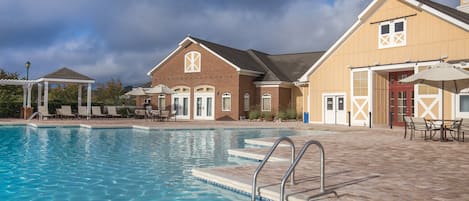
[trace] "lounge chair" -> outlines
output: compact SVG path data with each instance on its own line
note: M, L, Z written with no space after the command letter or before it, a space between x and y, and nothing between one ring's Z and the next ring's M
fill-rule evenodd
M61 108L56 110L57 111L57 115L58 115L62 118L75 118L76 116L76 115L72 113L71 106L69 105L62 105Z
M79 117L83 117L87 118L89 116L87 111L87 107L85 106L79 106L78 109L78 117L81 118Z
M459 141L465 142L464 141L464 135L467 130L469 133L469 118L463 118L461 125L461 129L462 133L461 131L462 136L462 140Z
M51 117L51 118L55 116L53 114L49 114L48 110L43 106L39 106L38 109L39 114L39 118L42 119Z
M107 117L106 116L106 115L101 112L101 107L99 106L92 106L92 117L103 118Z
M161 116L160 117L161 113L160 110L152 110L150 111L146 110L147 116L149 118L152 120L159 120Z
M107 113L110 117L115 118L113 117L121 118L122 116L123 115L118 114L115 106L107 106Z
M146 110L144 109L135 109L134 114L136 115L133 117L138 118L146 118Z

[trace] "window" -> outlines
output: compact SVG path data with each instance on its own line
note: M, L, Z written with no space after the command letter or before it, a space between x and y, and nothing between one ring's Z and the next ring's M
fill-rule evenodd
M353 95L356 96L367 96L368 94L368 72L366 71L362 71L360 72L354 72L353 75Z
M265 94L261 97L261 101L262 107L261 105L262 111L271 111L271 95L267 93Z
M460 105L459 109L459 112L469 112L469 95L467 94L465 95L460 95L459 98L459 104L460 102L459 107Z
M186 53L184 61L184 72L187 73L200 72L201 70L201 55L200 53L195 51L191 51L191 52Z
M249 111L250 109L250 97L249 93L245 93L244 98L244 111Z
M229 93L224 93L222 96L222 111L231 111L231 94Z
M158 97L158 109L161 110L165 110L166 105L165 100L165 96L164 94L160 94Z
M379 48L389 48L394 47L405 46L406 44L406 18L401 18L403 19L399 19L391 21L383 22L379 24L379 33L378 40Z

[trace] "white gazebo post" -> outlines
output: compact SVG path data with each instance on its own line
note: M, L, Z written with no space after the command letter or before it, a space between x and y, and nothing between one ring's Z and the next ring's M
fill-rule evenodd
M37 103L37 107L40 108L38 107L43 105L41 105L42 103L42 84L40 83L38 83L38 88Z
M26 114L27 98L27 87L25 83L23 86L23 104L22 111L22 115L24 119L26 118Z
M80 83L78 86L78 109L82 104L82 86Z
M31 108L31 93L33 84L32 83L28 83L27 86L27 107L30 108Z
M91 112L91 92L92 86L91 88L91 83L88 83L87 94L87 113L88 117L86 118L90 118Z
M47 81L45 81L44 84L44 103L45 111L48 111L48 88L49 86Z

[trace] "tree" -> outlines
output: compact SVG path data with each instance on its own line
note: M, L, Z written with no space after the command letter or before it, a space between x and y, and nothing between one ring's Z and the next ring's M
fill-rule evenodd
M23 91L22 86L17 86L7 85L5 86L0 86L0 117L18 117L19 115L19 111L22 105L22 103ZM2 69L0 69L0 79L18 79L19 75L18 73L10 73Z
M94 102L102 103L106 105L116 105L121 104L120 96L123 95L123 89L122 84L120 80L116 80L112 79L104 84L99 84L97 85L95 95L93 96Z

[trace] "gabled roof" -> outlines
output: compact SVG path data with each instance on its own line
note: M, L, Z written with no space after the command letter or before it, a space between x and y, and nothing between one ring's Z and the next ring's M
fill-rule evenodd
M469 14L464 13L456 9L428 0L398 0L423 10L467 31L469 31ZM358 20L333 44L318 60L318 61L313 64L299 79L300 82L304 82L308 81L308 76L328 58L334 51L338 49L343 42L353 33L371 16L388 0L375 0L369 4L367 8L358 16Z
M324 52L317 52L292 54L272 55L255 50L241 50L211 42L190 36L188 36L180 43L178 48L171 53L151 70L147 74L148 76L174 54L189 43L195 43L204 48L229 64L240 72L247 72L258 76L257 81L280 81L293 82L297 80L307 71L309 67L315 63Z
M56 71L46 75L39 79L37 80L40 81L50 81L69 82L77 82L94 83L94 79L91 78L85 75L79 73L70 69L64 67Z

